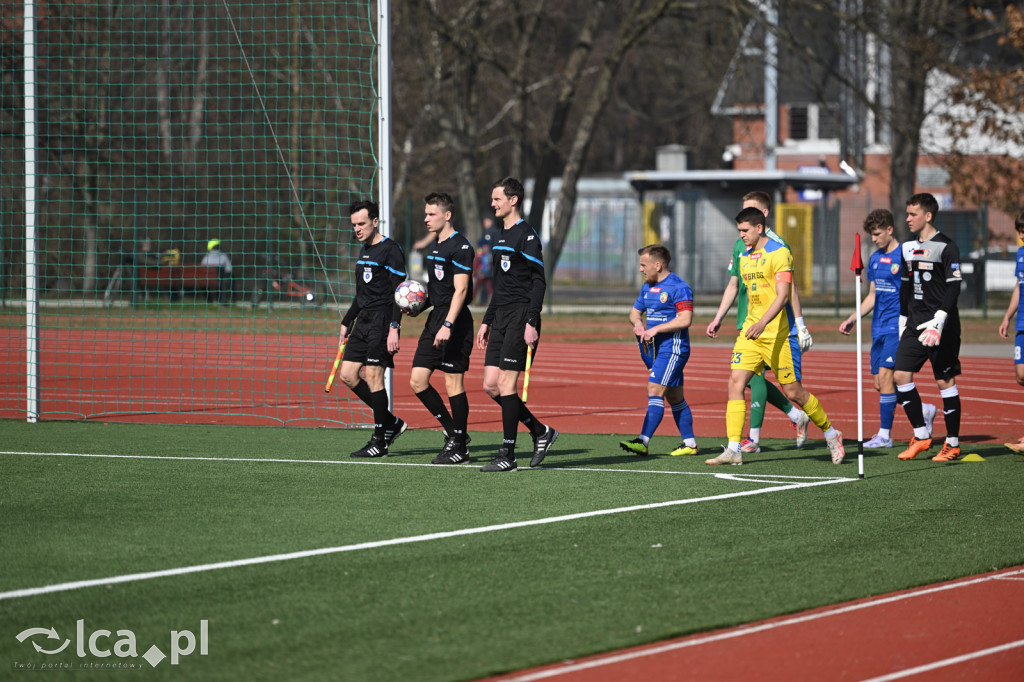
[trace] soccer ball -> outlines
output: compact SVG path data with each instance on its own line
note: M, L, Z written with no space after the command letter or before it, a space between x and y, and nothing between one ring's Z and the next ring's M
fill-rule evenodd
M403 313L407 314L414 315L422 311L425 306L426 300L426 289L420 282L413 280L408 280L401 283L395 291L395 300Z

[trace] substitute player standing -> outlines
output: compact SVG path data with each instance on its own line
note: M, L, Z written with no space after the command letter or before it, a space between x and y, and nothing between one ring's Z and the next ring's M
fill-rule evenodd
M493 244L494 272L494 292L476 336L477 348L486 349L483 387L486 393L502 407L503 441L498 453L490 463L480 469L485 472L515 471L517 467L515 451L518 423L522 422L530 431L535 445L530 467L539 466L558 436L556 430L541 423L531 413L518 395L518 377L525 368L528 345L535 354L540 335L541 313L546 286L542 248L539 236L521 217L524 190L520 180L508 176L492 185L491 205L503 227Z
M356 238L363 245L356 266L356 294L349 309L341 320L339 343L346 343L340 370L340 379L373 411L374 433L367 445L352 453L351 457L385 457L395 439L405 431L407 424L388 410L388 397L384 384L384 369L393 367L393 355L398 352L401 312L394 299L394 290L406 277L404 256L398 243L379 232L379 208L372 201L358 201L349 206L350 217ZM360 378L360 370L364 370L365 380Z
M445 445L432 464L456 464L468 461L467 432L469 405L464 386L464 374L469 368L473 342L473 319L468 307L473 298L472 274L475 252L469 240L455 229L451 222L454 206L453 198L445 193L431 193L425 197L425 223L428 230L436 239L428 249L424 265L428 275L427 300L432 308L420 337L412 365L410 385L416 396L441 425L446 435ZM451 411L447 410L440 395L429 383L434 369L444 372L446 391Z
M902 262L900 244L893 236L893 215L888 209L876 209L868 214L862 226L878 249L870 256L867 268L869 292L860 305L860 317L873 310L871 329L870 371L874 378L874 386L879 395L880 428L877 434L863 444L865 448L892 448L891 434L897 397L893 373L896 352L899 342L899 321L901 274ZM858 316L853 312L838 328L843 335L850 335ZM936 413L936 406L925 403L923 410L926 426L929 432Z
M729 398L726 415L729 442L721 455L705 462L710 465L742 464L742 454L739 449L746 408L744 391L752 376L767 366L771 368L787 397L803 409L808 416L824 433L834 464L841 464L845 456L841 433L832 426L827 415L815 396L808 392L801 384L801 356L792 308L788 302L792 277L792 256L789 249L767 237L764 213L756 208L749 207L742 210L736 217L739 234L749 249L740 257L740 275L748 289L748 310L742 331L734 345L728 389Z
M648 405L640 436L629 441L619 442L622 449L643 456L648 454L649 441L663 419L666 399L672 408L673 416L683 440L682 444L670 453L674 456L699 454L694 436L692 412L685 399L683 370L690 354L689 329L693 315L693 295L691 287L677 275L669 270L671 254L665 246L658 244L644 247L639 250L641 271L644 281L641 291L630 312L629 320L642 344L653 344L653 358L648 383Z
M740 442L740 453L760 453L759 439L767 405L771 404L787 415L796 432L796 447L801 448L806 442L810 420L801 409L793 405L777 387L766 379L763 371L753 376L750 383L750 429L748 438ZM737 238L728 270L730 278L715 317L707 328L707 336L717 339L717 333L733 301L737 301L737 329L741 330L746 318L747 306L747 292L745 284L740 280L739 265L740 257L747 248L742 239ZM802 352L808 351L814 341L803 323L797 291L794 286L791 292L794 296L792 301L800 346ZM771 206L771 199L767 193L757 191L744 194L742 208L754 207L761 210L767 220ZM782 238L766 224L766 236L789 248Z
M955 379L961 372L959 357L961 330L957 304L962 282L959 250L951 238L937 231L933 223L938 213L938 203L930 193L920 193L907 200L907 225L915 238L901 244L902 256L900 303L900 338L894 368L894 374L899 400L914 429L914 435L907 449L898 455L899 459L909 460L931 448L932 439L924 417L921 399L914 382L914 375L929 361L943 401L943 411L947 434L944 445L932 461L953 461L960 456L959 431L961 416L961 403Z
M1021 304L1024 299L1024 211L1015 218L1015 229L1017 233L1019 246L1016 256L1016 265L1015 270L1016 282L1008 308L999 328L999 333L1002 338L1007 339L1011 318L1016 314L1014 355L1015 377L1018 384L1024 387L1024 305ZM1003 444L1009 449L1020 454L1024 454L1024 437L1020 437L1019 442Z

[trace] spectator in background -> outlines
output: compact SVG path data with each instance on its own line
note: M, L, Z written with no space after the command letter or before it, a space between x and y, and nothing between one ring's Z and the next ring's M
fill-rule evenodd
M138 298L141 295L148 299L148 291L143 271L145 268L159 267L160 261L154 252L151 238L146 237L138 242L138 251L128 265L132 266L133 287L132 292L132 304L134 308L137 304Z
M222 305L229 305L233 297L232 280L232 264L229 256L221 251L219 239L210 239L207 244L208 252L202 259L200 265L210 267L214 267L218 269L217 287L215 292L208 291L207 297L209 302L216 295L217 301Z
M494 218L490 216L486 216L483 220L482 240L486 241L489 247L493 245L501 233L501 229L496 226ZM493 275L493 270L491 274Z
M174 266L181 265L181 254L180 250L172 248L164 251L161 257L160 262L161 265L169 265Z
M475 291L479 292L479 304L487 306L493 293L493 260L491 250L491 242L484 237L480 239L473 265L473 279Z

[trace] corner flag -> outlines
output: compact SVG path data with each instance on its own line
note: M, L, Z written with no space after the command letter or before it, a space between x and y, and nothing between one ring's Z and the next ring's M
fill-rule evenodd
M855 233L855 249L851 260L851 264L850 268L856 275L860 275L864 267L861 255L861 237L859 233Z

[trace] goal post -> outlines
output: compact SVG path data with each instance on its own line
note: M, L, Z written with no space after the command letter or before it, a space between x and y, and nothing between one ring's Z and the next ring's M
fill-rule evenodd
M28 1L4 10L4 25L20 32L24 82L3 81L4 98L21 106L0 109L0 126L25 130L24 136L0 135L0 219L3 225L0 324L0 418L363 426L373 422L368 410L346 390L324 395L323 383L335 354L339 319L354 295L353 266L359 250L348 221L347 206L356 199L377 199L390 226L390 96L387 3L374 0L311 2L300 0L216 0L212 2L68 3L55 13L49 3Z

